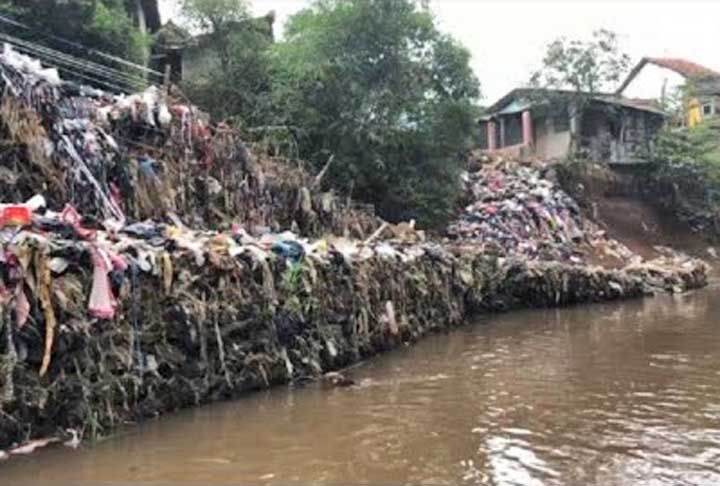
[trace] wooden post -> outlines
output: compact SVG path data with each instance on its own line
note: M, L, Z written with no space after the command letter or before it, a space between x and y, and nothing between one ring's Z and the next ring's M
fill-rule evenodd
M522 124L523 144L529 146L533 145L533 140L532 119L529 110L523 111L521 116Z
M499 123L500 135L500 147L498 148L503 148L506 146L505 125L505 120L503 117L499 117L500 125Z
M579 105L579 101L575 100L570 103L568 107L568 114L570 121L570 146L569 150L571 154L577 153L580 148L581 124L582 109Z
M165 66L163 78L163 84L165 88L168 93L170 92L170 82L171 66L168 62Z
M496 128L496 122L493 120L489 120L487 124L487 132L488 146L488 150L495 150L497 147L496 139L497 135Z

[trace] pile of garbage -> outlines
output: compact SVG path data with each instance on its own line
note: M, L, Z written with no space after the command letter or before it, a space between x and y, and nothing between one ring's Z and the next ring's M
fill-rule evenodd
M253 155L236 131L226 124L211 124L207 115L192 105L155 87L131 96L113 94L61 80L54 69L43 68L38 61L16 52L6 44L0 56L0 72L2 135L6 142L0 155L0 193L5 201L24 201L41 191L50 208L59 211L69 202L86 218L92 218L100 225L107 221L116 226L130 221L165 220L173 214L186 224L198 228L228 227L235 223L258 233L292 227L304 234L334 233L361 236L376 229L381 221L365 211L358 211L332 193L319 191L321 181L289 162L262 154Z
M0 243L4 249L0 275L4 291L0 296L0 449L27 450L30 439L41 437L40 443L72 442L72 437L97 437L107 434L117 425L279 383L302 382L379 352L413 341L430 332L459 325L475 313L531 306L547 307L641 296L656 289L637 273L558 263L494 258L480 251L455 253L436 243L406 243L399 240L360 241L339 237L309 240L288 232L254 237L239 228L225 232L197 231L177 225L140 223L109 232L84 228L70 207L60 213L33 214L31 224L1 230ZM704 268L695 266L673 270L684 290L704 285Z
M561 188L543 176L538 168L506 162L474 166L474 171L463 174L466 192L471 201L465 208L457 220L448 227L448 233L453 239L473 242L483 246L486 251L501 255L512 255L521 256L534 260L545 260L581 262L581 254L576 251L579 244L586 240L586 231L583 218L577 205Z
M467 203L456 220L449 225L447 231L449 237L458 244L480 245L485 252L505 257L512 256L531 260L556 261L578 264L587 264L592 257L610 258L621 264L630 263L637 256L621 243L607 236L606 232L584 216L576 201L567 194L555 180L552 166L544 164L540 161L524 162L486 159L483 164L475 160L469 165L470 171L463 173L463 179Z
M698 272L707 273L708 269L702 264L686 255L671 250L666 254L648 261L643 261L637 258L622 269L625 273L638 277L650 288L671 293L681 293L690 288L696 288Z
M639 296L665 289L684 290L705 285L705 266L695 260L617 270L565 263L574 255L561 247L583 230L569 200L524 168L516 178L508 167L480 177L494 188L489 192L478 182L476 214L501 215L486 224L467 215L454 225L454 232L476 243L462 247L430 241L411 222L391 225L317 190L319 178L266 157L254 157L229 127L214 126L191 105L168 104L158 90L123 98L61 82L54 73L6 48L0 58L0 77L4 86L0 112L7 142L0 165L0 239L0 459L59 442L76 445L81 438L106 435L118 425L279 383L301 382L436 331L462 324L471 314L532 306L555 306ZM563 256L553 263L538 258L545 253ZM485 239L506 250L498 256ZM529 195L515 199L516 190Z

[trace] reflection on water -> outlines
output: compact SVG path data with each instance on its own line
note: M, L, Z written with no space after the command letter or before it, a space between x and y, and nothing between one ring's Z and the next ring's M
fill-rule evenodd
M352 371L360 386L329 391L315 386L294 390L278 389L236 401L189 411L132 429L108 441L74 452L58 448L0 466L0 484L27 484L31 481L46 482L148 481L288 483L395 483L525 485L582 484L609 485L720 484L720 325L720 302L714 288L697 294L561 310L519 312L485 318L479 323L446 336L438 336L366 363Z

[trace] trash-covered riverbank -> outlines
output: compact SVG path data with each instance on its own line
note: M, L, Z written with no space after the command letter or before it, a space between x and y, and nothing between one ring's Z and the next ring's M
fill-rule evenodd
M154 246L147 240L99 235L94 243L49 239L23 231L4 247L18 257L17 265L9 268L16 290L6 297L4 311L2 412L0 427L3 448L71 428L89 437L108 434L114 426L184 407L233 396L243 391L312 378L435 331L457 326L476 313L527 307L559 306L640 296L667 287L694 288L704 284L704 267L689 263L672 270L649 267L623 271L545 262L502 260L465 251L459 257L434 244L404 246L388 242L360 245L344 240L307 242L282 236L272 240L237 239L227 234L203 235L180 233L163 238L163 245ZM285 249L298 244L300 257ZM35 286L23 296L28 280Z
M680 291L705 285L704 263L680 257L660 262L637 262L624 269L606 269L569 259L538 259L522 252L495 253L470 238L447 243L429 240L410 223L389 225L318 188L318 179L267 157L252 154L229 127L214 126L191 105L173 104L158 90L123 98L58 82L33 61L6 49L0 58L4 92L1 114L9 150L0 157L2 207L0 278L0 451L0 458L25 453L51 443L106 435L119 425L279 383L302 382L437 331L459 325L474 314L517 308L559 306L640 296L657 291ZM568 243L553 238L553 249Z

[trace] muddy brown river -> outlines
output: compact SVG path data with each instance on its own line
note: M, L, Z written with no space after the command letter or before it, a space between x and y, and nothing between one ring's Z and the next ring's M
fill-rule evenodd
M327 390L318 385L295 389L279 388L238 400L187 411L122 431L107 441L74 451L59 447L0 465L0 485L54 484L186 484L341 484L622 485L720 485L720 288L711 288L694 294L561 310L517 312L487 317L473 325L369 361L350 371L359 384L351 388Z

